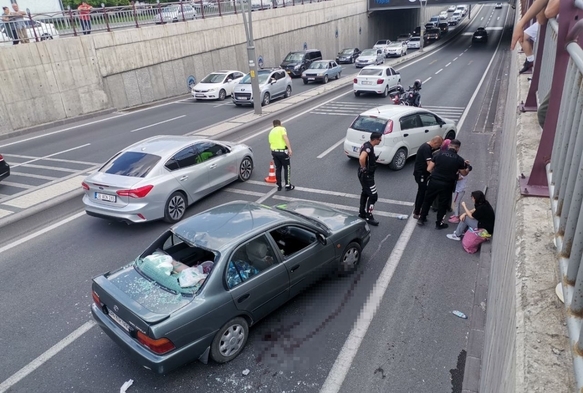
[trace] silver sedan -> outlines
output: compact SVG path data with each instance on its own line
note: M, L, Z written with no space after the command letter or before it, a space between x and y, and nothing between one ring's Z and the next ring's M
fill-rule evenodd
M83 197L86 213L92 216L130 223L137 223L160 219L173 223L182 219L188 206L196 201L236 180L245 181L251 177L253 169L253 151L248 145L226 142L222 142L188 136L156 136L137 143L117 153L96 172L85 179L82 184L85 193Z

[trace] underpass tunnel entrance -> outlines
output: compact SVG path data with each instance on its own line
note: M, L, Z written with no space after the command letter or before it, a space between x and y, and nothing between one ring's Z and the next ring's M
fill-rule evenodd
M386 39L395 40L399 34L412 33L415 28L425 23L433 15L439 14L443 10L448 8L445 6L433 6L431 7L426 7L425 16L422 16L421 8L416 8L389 10L384 10L369 12L369 32L370 48L378 39Z

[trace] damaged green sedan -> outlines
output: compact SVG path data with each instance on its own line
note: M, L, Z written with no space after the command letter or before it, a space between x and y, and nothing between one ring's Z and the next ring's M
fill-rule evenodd
M271 207L249 202L237 201L218 206L184 220L164 233L133 262L121 268L94 278L92 286L92 314L99 325L116 343L126 350L143 366L159 373L166 373L197 359L207 364L209 357L220 364L235 358L244 349L249 333L249 327L325 276L334 273L347 274L359 265L362 250L370 240L370 228L366 222L357 217L323 205L309 202L297 202Z

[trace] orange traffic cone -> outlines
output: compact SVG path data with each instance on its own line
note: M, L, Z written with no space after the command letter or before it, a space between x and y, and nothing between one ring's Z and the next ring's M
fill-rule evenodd
M265 182L270 183L276 183L275 169L273 161L271 161L270 164L269 173L268 177L265 178Z

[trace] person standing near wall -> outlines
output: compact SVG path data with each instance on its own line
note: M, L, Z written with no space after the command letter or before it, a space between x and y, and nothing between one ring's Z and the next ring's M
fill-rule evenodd
M26 12L20 10L18 4L12 3L13 12L9 15L11 15L12 23L17 34L20 43L29 43L29 40L26 27L24 20L24 16L26 15Z
M3 12L1 20L4 22L6 34L9 38L13 40L13 45L15 45L19 44L18 37L17 33L12 22L11 23L12 18L10 15L10 10L8 7L4 6L3 8L2 6Z
M82 1L81 5L78 6L79 17L83 32L84 36L91 33L91 18L90 14L93 7L86 2L87 1Z
M285 185L286 190L292 190L296 187L291 184L291 173L290 160L292 153L291 145L285 127L282 126L280 120L276 119L273 122L273 128L269 134L269 143L276 171L276 180L278 191L282 191L282 185L281 172L283 168Z

